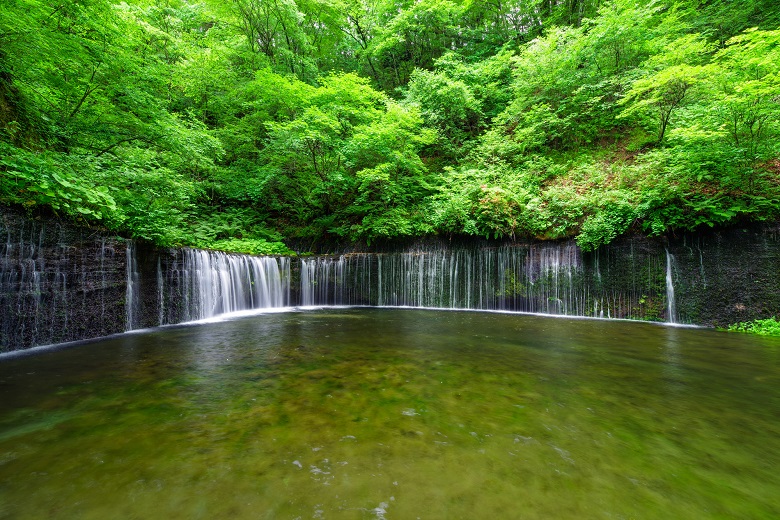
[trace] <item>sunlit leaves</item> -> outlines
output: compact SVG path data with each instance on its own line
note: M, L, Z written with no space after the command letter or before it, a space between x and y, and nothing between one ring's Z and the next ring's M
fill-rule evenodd
M650 73L634 82L621 103L627 106L620 116L627 117L637 112L650 113L656 122L658 135L657 142L662 142L673 113L689 96L689 91L709 73L707 67L684 65L673 65Z

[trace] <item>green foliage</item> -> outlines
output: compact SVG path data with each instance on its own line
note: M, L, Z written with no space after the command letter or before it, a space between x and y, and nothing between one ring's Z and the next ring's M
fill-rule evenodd
M513 80L512 71L514 52L510 49L503 47L496 54L475 62L470 62L467 56L453 52L449 52L436 61L435 65L438 73L444 73L446 77L464 84L478 104L475 110L479 112L485 124L491 121L504 110L512 98L512 86Z
M682 0L678 2L614 0L472 2L463 0L236 0L229 2L66 0L54 4L32 0L8 0L0 11L0 202L49 210L163 245L186 245L263 254L285 253L282 237L323 237L368 241L434 234L462 234L496 238L575 238L583 249L593 249L633 230L654 234L780 217L780 10L772 0Z
M416 110L403 107L371 88L365 81L352 73L323 77L321 87L291 89L306 96L294 101L301 107L289 118L267 123L268 139L261 155L265 162L261 175L270 210L285 220L289 226L303 228L313 223L318 233L330 233L341 236L368 237L409 235L412 229L397 217L407 211L399 211L398 206L409 207L426 194L425 168L418 154L419 150L433 141L435 134L422 128L422 121Z
M407 84L415 68L431 69L434 63L446 50L453 39L458 39L458 21L462 14L462 7L458 3L446 0L401 1L399 6L393 2L387 2L383 16L387 18L376 30L376 35L369 48L370 55L385 73L379 75L380 84L386 88L391 89Z
M779 322L775 316L767 319L758 319L751 322L742 322L730 325L727 331L734 332L738 332L768 336L780 336L780 320Z
M31 210L35 206L47 207L75 218L111 219L117 209L116 202L107 187L90 185L85 179L83 168L88 167L79 158L63 156L53 153L31 153L0 141L0 202L20 204Z
M711 35L712 40L722 43L742 32L753 27L765 30L774 29L780 26L780 12L774 0L704 0L698 4L699 11L693 21L698 32Z
M193 244L200 248L220 251L241 253L255 255L295 255L294 251L290 250L283 242L270 242L264 239L236 238L201 242L197 242Z
M620 193L612 199L611 194L606 194L605 198L596 202L593 207L596 211L585 219L576 238L578 245L585 251L593 250L610 242L627 231L638 216L637 208L630 201L618 198L624 194Z
M438 130L442 140L438 145L439 153L450 158L456 158L462 155L464 142L478 133L481 119L479 104L471 90L464 82L452 79L439 72L430 72L418 69L412 73L405 100L418 109L426 125Z

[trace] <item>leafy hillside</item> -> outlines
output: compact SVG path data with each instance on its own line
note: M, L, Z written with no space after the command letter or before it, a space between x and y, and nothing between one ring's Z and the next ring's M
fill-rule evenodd
M165 245L186 245L258 253L284 253L282 239L314 237L365 241L437 234L500 237L576 238L583 248L594 248L630 231L658 234L737 222L779 218L780 214L780 6L773 0L682 0L678 1L518 0L479 2L468 0L253 0L209 1L5 0L0 16L0 202L63 215Z

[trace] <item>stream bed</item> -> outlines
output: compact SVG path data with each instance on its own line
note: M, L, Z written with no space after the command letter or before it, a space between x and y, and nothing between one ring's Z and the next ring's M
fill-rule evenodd
M506 313L377 308L326 308L289 310L136 332L29 356L0 358L0 518L123 518L426 519L673 518L780 518L780 339L633 322L556 318Z

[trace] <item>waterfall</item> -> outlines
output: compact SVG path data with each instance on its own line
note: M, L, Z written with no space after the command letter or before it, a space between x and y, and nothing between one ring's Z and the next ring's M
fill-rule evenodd
M125 330L129 331L138 327L140 299L139 275L136 254L135 242L131 240L127 242L126 253L126 285L125 308L125 315L126 319L125 326Z
M156 270L157 293L158 307L158 322L161 326L166 323L166 316L165 311L166 307L165 296L165 286L161 258L162 257L158 256Z
M125 302L126 278L124 256L114 259L113 248L115 242L111 239L78 229L58 221L45 221L33 220L7 210L0 213L0 297L0 352L33 346L99 336L125 330Z
M62 304L63 293L54 291L50 294L54 297L44 299L47 288L61 280L61 288L66 288L66 276L58 270L60 262L52 262L51 267L41 253L45 226L38 227L34 224L29 227L23 226L17 236L12 236L9 229L0 257L0 351L16 337L35 344L47 342L58 334L51 327L61 325L53 320L58 304ZM51 307L52 312L40 312L50 310L46 307ZM47 270L52 272L47 276Z
M260 257L185 249L160 249L54 219L34 220L20 213L8 210L0 215L0 351L101 336L126 330L196 320L241 310L293 306L393 306L516 311L571 316L616 318L723 326L762 317L780 307L780 279L776 275L780 254L780 227L722 230L666 243L650 238L623 239L592 252L582 252L573 241L532 243L440 242L389 252L293 257Z
M152 326L172 324L209 318L222 314L246 310L290 306L290 258L259 257L193 249L175 249L164 251L144 251L140 268L135 244L129 242L126 254L126 330Z
M581 251L573 243L544 245L418 250L380 254L358 254L306 258L300 261L301 305L367 305L510 310L586 316L587 291L581 282L583 267Z
M667 321L672 324L677 323L676 308L675 296L672 275L672 266L674 258L666 249L666 290L667 312Z
M372 277L372 265L378 255L361 253L333 257L325 256L299 259L300 279L300 289L299 304L303 306L324 305L367 305L371 303L372 289L371 285Z
M649 249L636 253L612 248L587 255L572 242L555 243L413 248L396 252L309 256L304 258L260 257L192 249L157 250L132 241L116 242L104 237L90 238L73 248L63 240L61 231L34 226L9 236L0 254L0 333L3 345L32 345L80 338L71 323L89 323L89 337L125 330L204 319L236 311L294 306L391 306L515 311L560 315L680 321L671 277L677 261L667 250L665 263L661 251ZM125 255L114 255L114 247L124 247Z
M184 305L182 316L184 321L208 318L221 314L252 309L284 307L290 305L290 263L288 258L259 257L193 249L184 249L180 268L181 301Z
M624 250L611 249L585 254L572 242L538 244L418 249L389 253L358 253L304 258L300 260L300 305L355 305L420 307L516 311L569 316L662 320L666 311L668 321L678 321L671 278L674 259L670 253L665 263L655 250L644 248L635 250L632 243ZM667 278L667 292L659 291Z

